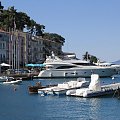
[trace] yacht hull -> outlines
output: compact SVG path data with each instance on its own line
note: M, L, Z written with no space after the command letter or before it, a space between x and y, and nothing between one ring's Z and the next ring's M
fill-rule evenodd
M116 70L115 69L107 68L101 68L99 69L76 69L72 70L74 69L70 69L62 70L63 69L59 70L61 69L57 70L58 69L45 70L41 71L38 76L40 78L70 78L85 77L91 77L91 75L92 73L97 74L99 74L100 77L111 77L113 75L117 74Z

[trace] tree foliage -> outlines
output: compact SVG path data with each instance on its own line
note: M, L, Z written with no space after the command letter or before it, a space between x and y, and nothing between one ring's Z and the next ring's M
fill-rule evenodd
M90 61L90 63L97 63L98 59L96 56L90 55L87 51L84 56L83 54L83 60Z
M0 4L0 13L4 12L3 11L4 6L1 5L1 1Z
M30 18L26 13L22 12L17 12L17 10L13 7L15 6L9 7L6 11L6 8L4 11L3 7L4 8L1 4L1 1L0 3L0 29L4 30L5 31L11 31L15 29L22 31L25 29L23 28L26 28L28 32L32 33L32 34L34 33L39 36L43 34L42 32L45 27L44 25L41 25L35 22L34 20L30 19Z
M65 38L64 38L61 36L55 33L44 33L43 38L48 39L49 39L56 42L63 43L65 42Z
M65 39L61 36L55 33L44 33L45 26L37 23L26 14L27 13L21 12L17 12L17 9L14 8L14 6L10 7L7 9L2 9L5 7L1 5L1 1L0 3L0 29L1 29L8 32L8 31L12 31L18 29L16 30L24 31L24 27L30 34L37 36L35 35L40 36L41 36L46 39L49 39L54 41L59 42L63 44L65 41Z

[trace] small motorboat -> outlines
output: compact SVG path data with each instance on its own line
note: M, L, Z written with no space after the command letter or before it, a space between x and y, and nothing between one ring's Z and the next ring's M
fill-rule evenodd
M5 76L0 76L0 82L4 82L9 79L11 80L15 78L11 77Z
M16 79L11 80L7 79L4 83L3 81L3 84L21 84L22 83L22 79L18 79L14 80Z
M28 86L29 93L38 93L38 89L40 89L45 88L45 87L41 85L41 82L37 82L35 86Z
M57 86L55 85L49 85L43 86L42 87L41 82L37 82L36 85L32 86L28 86L29 93L36 93L37 94L38 93L38 89L41 89L53 86Z

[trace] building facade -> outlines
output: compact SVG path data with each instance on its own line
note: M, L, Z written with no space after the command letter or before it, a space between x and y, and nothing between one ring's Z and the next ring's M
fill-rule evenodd
M0 63L7 62L8 64L9 54L9 34L4 32L5 31L0 31Z
M16 31L8 33L9 32L0 31L0 63L4 63L3 62L7 63L11 65L13 69L19 69L20 67L24 67L26 64L31 63L41 63L45 61L46 55L50 55L52 51L57 55L62 53L62 48L63 44L62 42L58 42L46 39L41 38L43 37L36 36L32 36L31 34L24 32Z

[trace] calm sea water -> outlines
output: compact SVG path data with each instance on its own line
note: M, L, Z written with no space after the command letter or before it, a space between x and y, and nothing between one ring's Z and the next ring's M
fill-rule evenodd
M61 83L65 81L67 81L70 79L55 79L53 80L43 80L25 81L20 85L15 86L18 90L14 91L14 87L13 85L0 85L0 120L120 120L120 99L119 99L115 97L92 98L68 97L69 96L41 96L37 94L29 94L28 91L28 86L30 85L34 85L37 81L41 81L43 85L50 84L54 84ZM105 84L115 82L120 82L120 78L116 78L113 80L110 78L103 78L105 79L101 79L101 84Z

